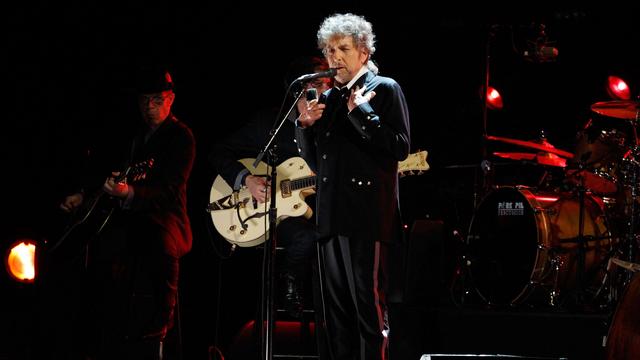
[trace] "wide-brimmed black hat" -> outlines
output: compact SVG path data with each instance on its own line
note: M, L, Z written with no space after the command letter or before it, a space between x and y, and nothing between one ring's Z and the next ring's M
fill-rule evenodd
M136 92L140 94L146 94L157 93L173 89L174 85L170 74L166 67L160 66L145 66L139 68L136 77Z

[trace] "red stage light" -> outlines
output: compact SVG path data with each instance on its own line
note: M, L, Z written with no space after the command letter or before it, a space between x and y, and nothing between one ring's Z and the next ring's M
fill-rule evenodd
M612 99L623 100L629 100L631 96L631 92L629 87L627 83L621 78L616 76L609 76L607 79L607 92Z
M494 88L490 86L489 85L488 90L486 96L486 104L489 109L497 110L501 110L503 107L503 102L502 97L497 89Z

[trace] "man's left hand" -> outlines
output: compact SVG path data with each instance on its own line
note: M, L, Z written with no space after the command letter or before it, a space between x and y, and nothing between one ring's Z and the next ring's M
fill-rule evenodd
M356 89L352 89L347 104L349 112L350 112L355 108L360 105L371 100L376 94L373 90L363 95L363 94L366 89L366 85L359 89L359 85L354 88Z
M128 196L129 190L129 186L124 182L115 182L115 178L119 175L119 172L114 172L111 177L107 178L103 186L103 190L108 194L115 197L119 197L124 198Z

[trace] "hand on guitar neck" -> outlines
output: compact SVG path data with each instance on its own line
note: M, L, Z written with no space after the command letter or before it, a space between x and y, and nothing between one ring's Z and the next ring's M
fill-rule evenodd
M129 186L126 181L126 173L121 176L119 172L113 172L111 177L107 178L103 186L103 191L108 194L114 197L121 198L126 198L129 193Z

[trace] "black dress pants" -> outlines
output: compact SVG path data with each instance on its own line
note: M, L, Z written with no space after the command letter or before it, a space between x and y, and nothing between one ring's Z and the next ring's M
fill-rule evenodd
M385 245L365 239L336 236L321 242L320 247L324 281L323 291L325 326L332 360L378 360L387 359L388 350L387 336L389 330L385 303L386 273L386 256Z

